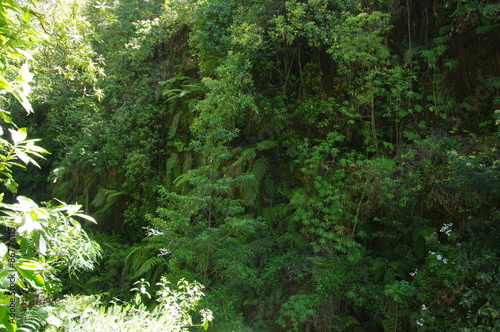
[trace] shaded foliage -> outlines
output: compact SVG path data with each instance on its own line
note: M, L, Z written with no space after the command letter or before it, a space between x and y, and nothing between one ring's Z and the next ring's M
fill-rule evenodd
M499 205L498 161L499 55L499 6L491 1L357 1L317 0L233 1L229 0L189 1L92 1L52 4L66 8L57 19L48 14L39 21L49 34L61 37L52 45L45 45L35 54L38 88L34 90L33 105L43 115L27 123L55 147L46 167L52 169L51 190L63 199L79 200L98 220L101 235L105 258L88 283L71 283L74 291L102 289L125 298L137 278L154 281L164 274L171 280L198 280L208 287L206 300L217 318L214 330L298 331L361 330L416 331L448 329L498 329L498 250L495 241Z

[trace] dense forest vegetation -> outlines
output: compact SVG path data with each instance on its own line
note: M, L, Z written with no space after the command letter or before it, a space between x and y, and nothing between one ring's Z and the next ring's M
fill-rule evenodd
M0 331L193 331L207 328L212 331L498 331L500 327L500 21L500 5L490 0L55 0L26 1L0 0L0 146L0 180L3 184L1 210Z

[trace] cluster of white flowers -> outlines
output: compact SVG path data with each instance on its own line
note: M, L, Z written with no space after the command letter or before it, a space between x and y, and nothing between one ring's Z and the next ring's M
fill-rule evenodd
M416 324L421 327L422 325L423 327L425 323L425 319L423 318L419 318L421 319L416 320ZM421 310L423 311L428 310L428 307L424 304L421 305Z
M440 230L441 233L445 233L448 236L452 235L451 234L451 228L453 225L453 223L448 223L450 224L443 224L443 225Z
M209 309L202 309L201 308L200 313L202 316L202 321L212 321L214 317L213 316L213 312Z
M414 271L409 273L411 277L412 276L413 277L417 274L418 270L419 269L415 269Z
M448 262L448 260L446 258L439 254L434 253L436 252L430 251L429 250L429 254L433 255L435 256L437 260L441 261L445 264L449 263Z

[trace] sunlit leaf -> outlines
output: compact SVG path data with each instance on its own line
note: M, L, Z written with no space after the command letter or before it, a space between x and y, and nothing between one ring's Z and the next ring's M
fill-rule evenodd
M12 179L6 179L4 183L5 187L11 192L13 193L17 193L18 184Z
M33 280L37 288L41 288L45 285L45 281L42 275L38 274L37 274L33 276Z
M93 223L97 223L95 219L92 217L84 214L76 213L75 216L77 216Z
M15 149L16 156L23 162L26 164L28 164L32 159L25 153L21 150L19 149Z
M0 116L3 120L4 122L8 123L12 123L12 119L10 117L8 112L4 110L0 109Z
M18 263L17 267L22 270L34 270L32 271L42 270L44 269L42 265L41 264L37 262L32 260L28 260L20 259L18 262Z
M9 129L13 141L15 145L16 145L25 140L27 136L27 132L26 128L19 128L17 131L12 129Z
M0 90L5 90L10 91L11 88L9 84L4 78L0 76Z
M8 250L7 246L3 243L0 243L0 257L4 257L7 254Z

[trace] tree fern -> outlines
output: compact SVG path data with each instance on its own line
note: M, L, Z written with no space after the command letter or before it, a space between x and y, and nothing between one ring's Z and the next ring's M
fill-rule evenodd
M232 165L232 167L239 166L237 165L243 164L250 161L256 157L256 153L255 148L247 148L242 152L240 156Z
M156 257L151 257L144 262L140 267L138 271L131 277L134 278L134 279L147 274L154 268L166 263L164 257L160 256L154 256ZM155 280L157 279L156 273L152 273L154 274L152 279ZM157 268L155 272L161 271L161 268Z
M269 167L269 160L266 158L259 158L253 163L252 168L252 172L259 183L264 179L265 174L267 171Z
M154 279L153 277L157 277L165 271L160 267L163 263L166 267L166 261L163 256L159 256L160 250L163 246L163 242L155 242L155 236L149 239L133 248L126 258L123 273L125 273L132 279L142 276L149 280ZM156 269L152 268L156 267Z

